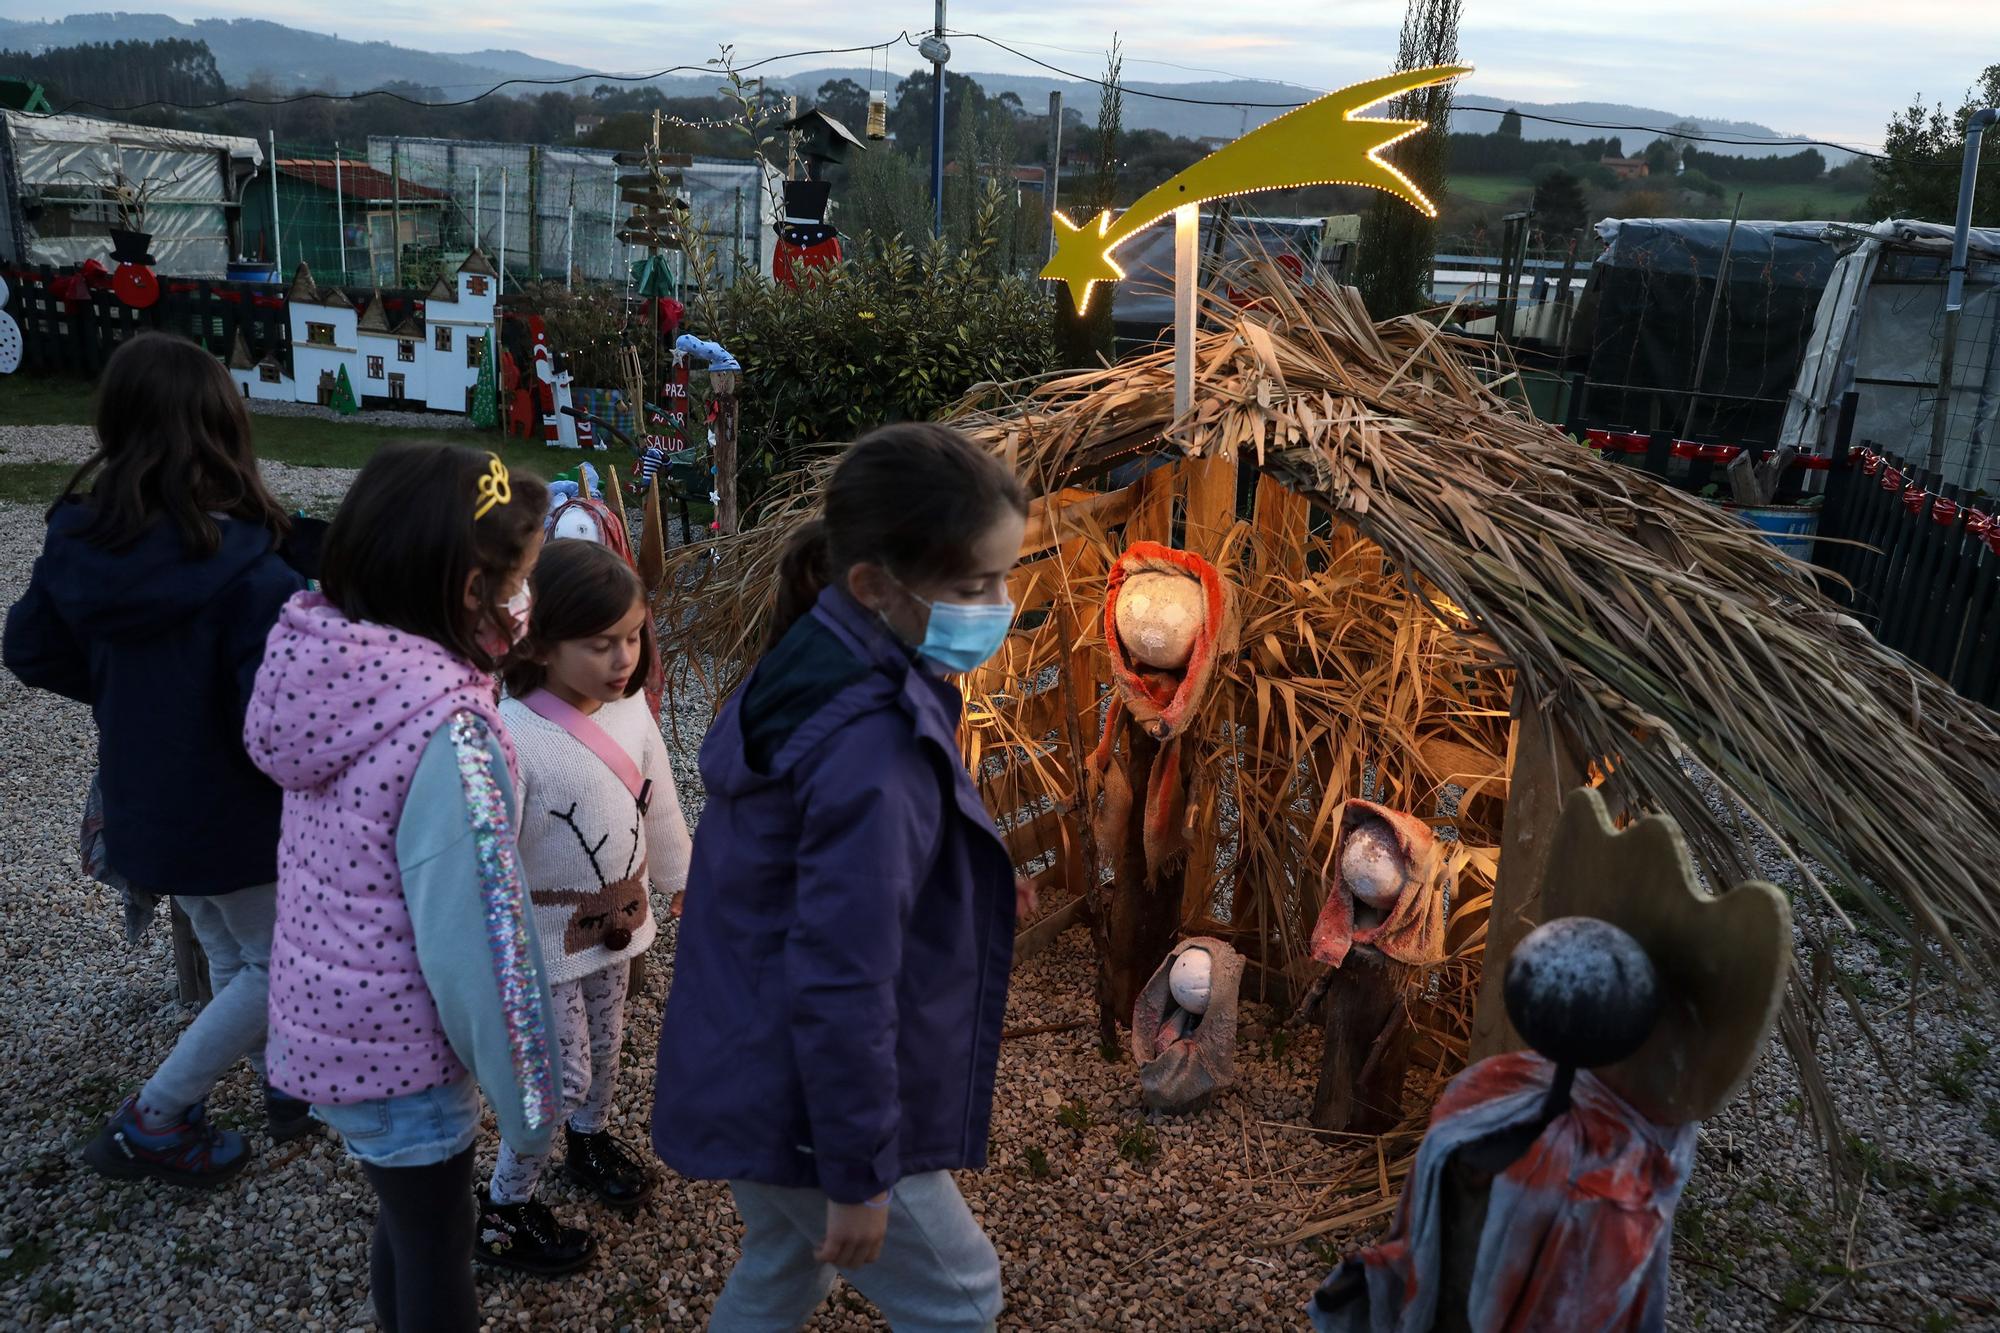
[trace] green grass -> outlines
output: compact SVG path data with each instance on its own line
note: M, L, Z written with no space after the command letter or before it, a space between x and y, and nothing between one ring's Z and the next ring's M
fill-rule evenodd
M0 1282L10 1282L20 1278L43 1266L55 1257L55 1250L39 1235L29 1235L15 1240L9 1253L0 1260Z
M70 463L7 463L0 460L0 502L46 505L59 493L75 468Z
M73 1289L65 1283L51 1283L42 1287L37 1293L34 1304L37 1310L52 1318L74 1314L77 1308L77 1300Z
M1763 220L1836 220L1848 218L1863 205L1866 195L1815 182L1798 184L1742 185L1723 184L1724 193L1719 197L1710 197L1692 214L1728 218L1739 188L1743 195L1743 218ZM1447 199L1492 206L1526 205L1533 195L1534 183L1527 175L1464 175L1452 175L1447 182ZM1662 191L1672 188L1667 183L1642 180L1628 183L1624 189Z
M1159 1152L1158 1138L1153 1129L1142 1121L1134 1124L1121 1135L1117 1144L1119 1155L1133 1165L1143 1167L1151 1163Z
M402 429L323 419L268 416L252 414L254 446L261 459L304 467L358 468L384 444L399 441L460 444L496 450L508 465L546 477L571 465L574 455L553 455L543 446L500 434L456 429ZM0 426L88 425L92 418L91 384L79 378L15 376L0 378ZM5 453L0 451L0 500L39 503L52 499L74 468L68 464L8 462ZM623 449L592 456L592 462L609 462L628 473L631 459Z

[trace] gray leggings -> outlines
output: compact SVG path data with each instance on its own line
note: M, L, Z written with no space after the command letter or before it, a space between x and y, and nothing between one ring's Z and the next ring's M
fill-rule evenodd
M207 957L213 997L182 1033L171 1053L142 1088L138 1103L147 1113L163 1118L176 1118L207 1096L211 1088L238 1060L247 1058L259 1077L263 1077L269 982L268 972L275 912L275 885L266 884L219 895L177 898Z
M567 1124L581 1134L596 1134L608 1126L616 1087L630 965L623 961L587 976L551 986L551 1006L559 1036L561 1080ZM497 1153L490 1196L499 1204L524 1203L532 1198L551 1153L520 1155L503 1140Z

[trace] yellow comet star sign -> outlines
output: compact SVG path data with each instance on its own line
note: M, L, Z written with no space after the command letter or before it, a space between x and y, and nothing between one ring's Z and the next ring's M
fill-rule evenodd
M1145 194L1114 221L1107 210L1079 227L1058 211L1054 217L1058 249L1039 276L1067 283L1079 313L1087 309L1093 286L1126 276L1110 255L1124 242L1181 206L1259 191L1328 184L1364 185L1393 193L1432 218L1437 208L1405 174L1380 158L1379 153L1424 128L1424 121L1357 118L1357 114L1403 93L1438 84L1470 72L1469 66L1440 66L1396 73L1335 91L1286 113L1202 160Z

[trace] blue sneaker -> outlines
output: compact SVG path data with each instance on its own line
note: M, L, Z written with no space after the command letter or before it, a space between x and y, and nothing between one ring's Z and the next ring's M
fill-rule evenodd
M250 1156L241 1134L211 1126L201 1103L189 1108L179 1123L159 1132L147 1131L139 1119L135 1097L128 1097L101 1132L84 1149L83 1158L96 1172L113 1178L131 1180L152 1177L183 1186L212 1187L231 1179L245 1167Z

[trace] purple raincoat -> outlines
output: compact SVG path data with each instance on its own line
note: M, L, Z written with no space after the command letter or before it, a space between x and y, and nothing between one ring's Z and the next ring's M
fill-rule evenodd
M843 591L829 588L724 706L700 753L708 800L697 828L670 998L663 1018L652 1132L656 1152L682 1176L818 1188L838 1203L860 1203L907 1175L984 1166L1015 919L1013 868L956 747L961 700L955 688L913 663L907 649Z

